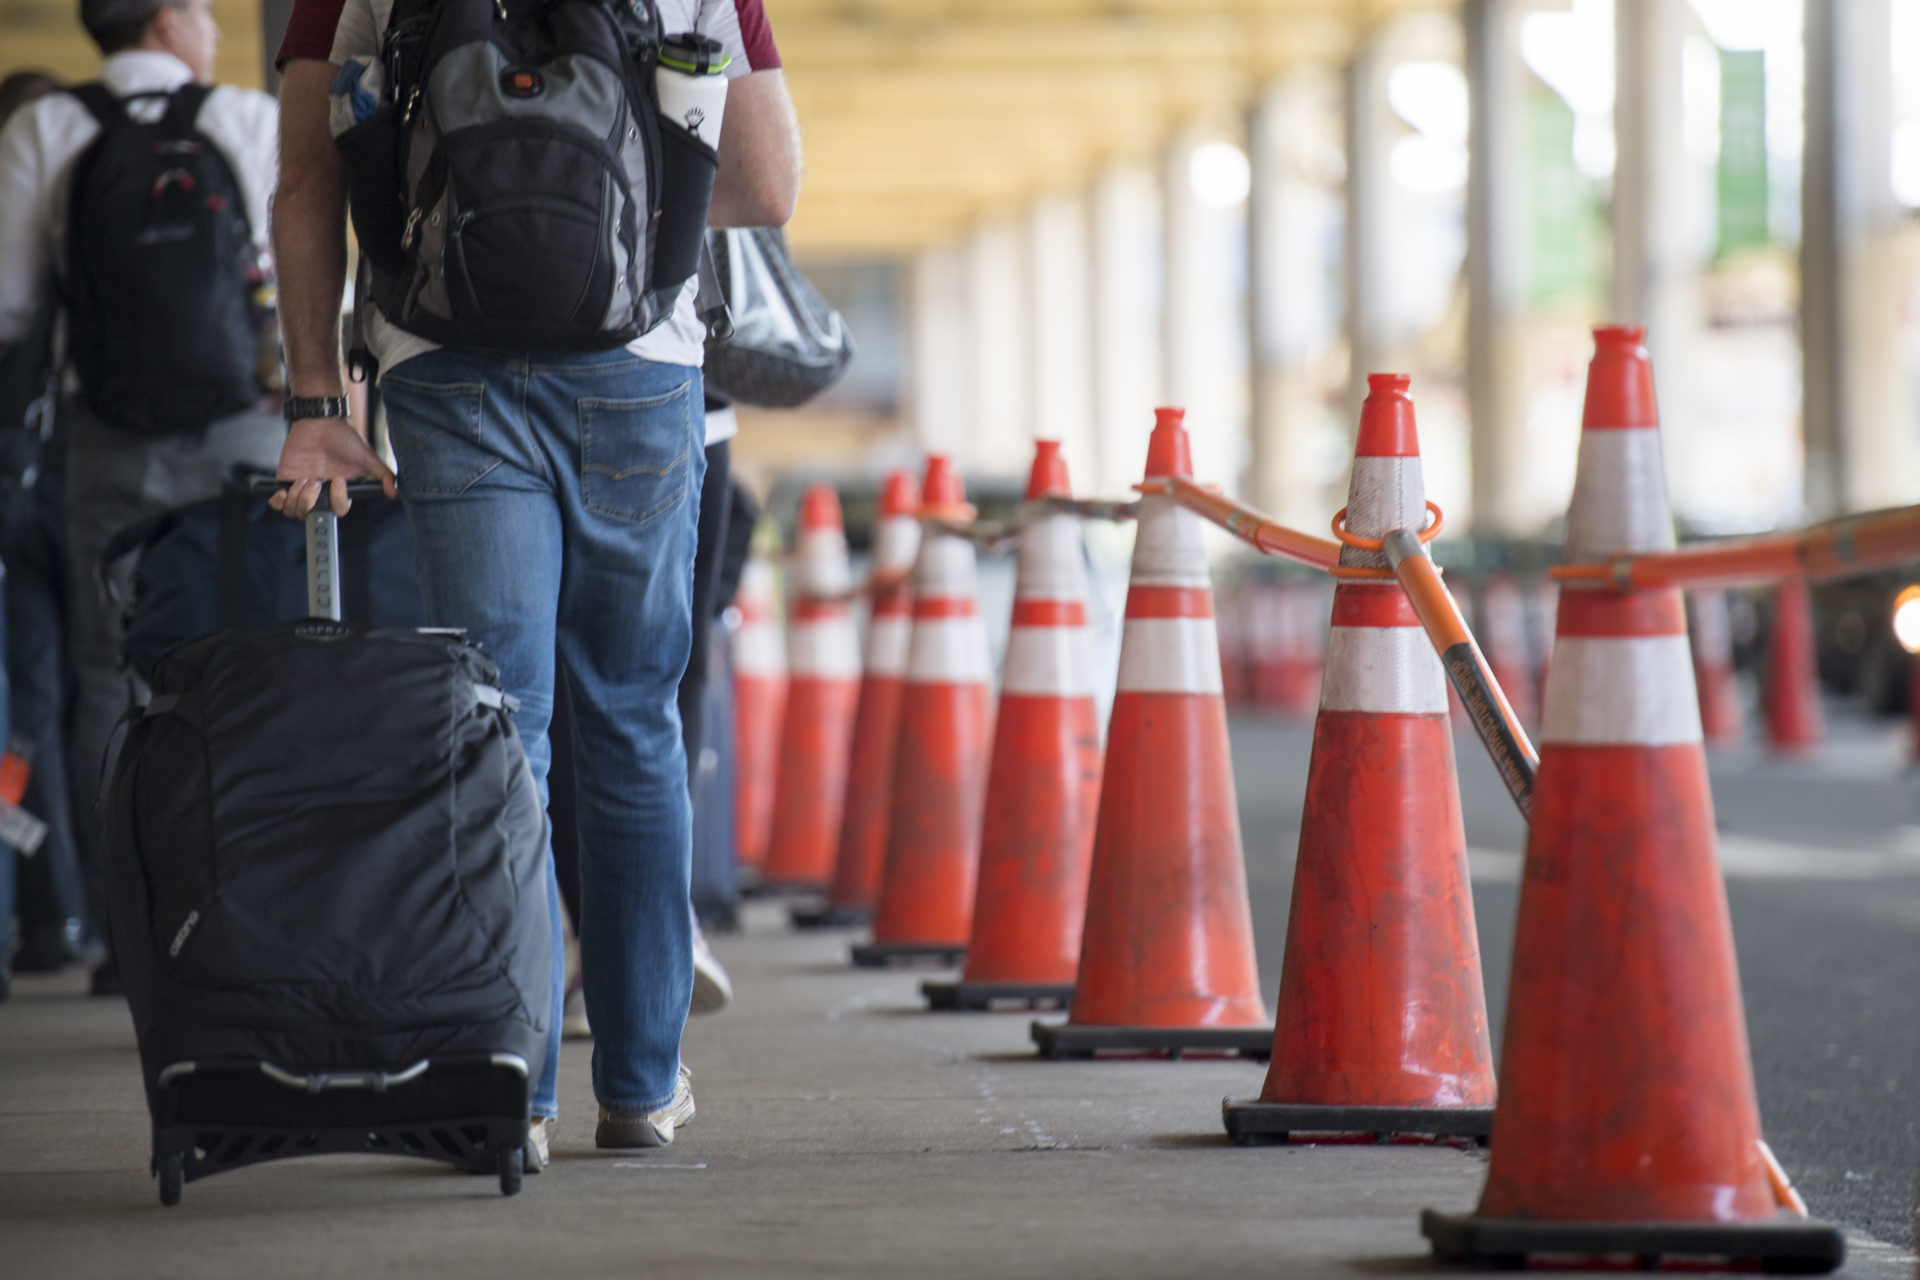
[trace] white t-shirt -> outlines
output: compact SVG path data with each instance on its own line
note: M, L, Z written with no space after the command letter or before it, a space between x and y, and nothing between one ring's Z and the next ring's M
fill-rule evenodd
M64 264L72 164L100 132L92 113L72 94L53 93L15 112L0 132L0 345L20 340L34 321L54 269ZM245 202L252 236L262 255L270 253L268 201L277 181L278 104L265 93L231 86L218 86L210 93L195 123L227 158ZM194 79L189 66L168 52L131 49L110 56L101 66L100 81L118 97L172 91ZM157 119L164 106L157 98L128 108L139 118Z
M734 0L655 0L664 33L677 34L693 31L719 42L732 59L725 73L731 79L751 72ZM699 367L703 358L704 330L695 310L696 283L691 280L683 288L672 314L654 329L628 345L628 350L653 362ZM376 59L394 0L346 0L335 34L330 62L340 65L353 58ZM383 373L409 358L436 349L437 345L388 323L371 304L363 321L366 340Z

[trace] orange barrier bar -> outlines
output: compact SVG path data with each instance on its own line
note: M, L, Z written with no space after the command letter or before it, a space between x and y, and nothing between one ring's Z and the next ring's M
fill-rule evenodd
M1420 539L1413 530L1399 530L1382 540L1396 576L1428 635L1474 727L1523 816L1530 818L1533 785L1538 766L1538 756Z
M1171 497L1181 506L1220 527L1262 552L1328 571L1338 564L1340 549L1338 542L1306 534L1282 525L1210 488L1205 488L1185 478L1175 477L1138 486L1142 492L1158 492Z
M1557 566L1549 574L1562 581L1604 582L1624 591L1682 586L1689 589L1733 587L1802 576L1815 580L1848 576L1920 559L1920 505L1840 518L1791 533L1711 541L1666 552L1614 556L1597 563Z

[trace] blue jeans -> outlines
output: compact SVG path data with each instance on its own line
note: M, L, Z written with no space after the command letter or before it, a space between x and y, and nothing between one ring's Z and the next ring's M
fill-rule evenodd
M680 1041L691 996L690 811L676 692L690 649L692 576L703 462L702 384L698 369L649 362L623 352L500 358L440 349L402 362L381 381L430 624L463 627L499 665L506 689L520 701L517 725L545 801L557 654L570 686L582 877L580 937L588 1014L594 1029L593 1082L600 1105L619 1114L645 1113L668 1105L676 1091ZM550 873L548 892L554 939L547 1065L535 1090L533 1115L555 1116L564 968L558 894Z

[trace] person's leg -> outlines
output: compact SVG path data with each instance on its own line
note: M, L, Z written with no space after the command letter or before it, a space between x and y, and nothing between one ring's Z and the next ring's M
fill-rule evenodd
M523 410L524 363L437 351L401 363L382 382L403 500L408 512L428 624L461 627L499 667L506 691L520 702L515 720L545 807L549 758L547 733L554 690L555 621L562 566L562 528L550 462L532 441ZM545 897L552 928L551 1001L547 1014L547 1061L534 1089L533 1116L557 1117L557 1081L564 938L550 856Z
M706 469L700 492L691 602L691 632L689 661L678 688L677 701L682 724L683 743L691 777L698 764L703 739L703 703L707 682L709 638L714 611L715 586L725 541L729 509L730 440L705 447Z
M673 1103L678 1086L679 1046L691 992L689 796L675 693L688 659L697 504L704 464L700 381L695 369L654 364L624 355L553 360L535 368L528 409L550 437L553 456L573 459L577 470L563 479L567 565L560 598L559 646L572 695L582 882L581 944L587 1007L595 1035L594 1082L600 1105L618 1116L643 1115Z

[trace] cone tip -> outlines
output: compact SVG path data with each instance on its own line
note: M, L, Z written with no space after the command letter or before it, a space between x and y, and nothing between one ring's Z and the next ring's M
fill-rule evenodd
M1418 457L1419 451L1414 406L1409 394L1411 376L1403 373L1374 373L1367 375L1369 393L1362 406L1355 453L1359 457Z
M837 493L832 486L822 483L808 485L802 496L800 515L800 526L803 531L833 530L840 531L843 527L841 509Z
M925 477L922 488L920 512L924 514L937 514L963 507L965 503L964 486L957 470L947 455L933 454L928 457Z
M1647 329L1638 325L1602 325L1594 327L1595 351L1589 367L1582 421L1584 429L1657 427L1659 422L1650 361L1644 343Z
M1192 466L1189 439L1184 426L1184 408L1158 406L1155 410L1155 424L1150 438L1145 477L1150 479L1175 476L1192 477Z
M884 480L880 502L880 514L884 517L911 516L917 511L919 503L919 492L917 483L911 472L902 469L889 472Z
M1035 445L1036 452L1025 494L1026 499L1031 500L1050 495L1068 496L1071 492L1067 466L1060 452L1061 442L1054 440L1036 440Z

